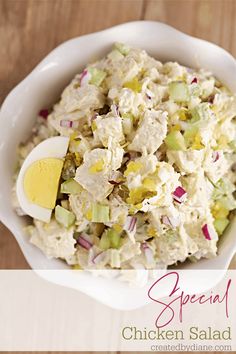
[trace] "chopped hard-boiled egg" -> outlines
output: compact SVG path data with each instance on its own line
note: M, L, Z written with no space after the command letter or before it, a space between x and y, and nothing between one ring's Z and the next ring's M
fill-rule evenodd
M52 209L54 208L56 199L59 179L63 164L63 160L60 159L50 158L35 161L27 170L24 177L24 187L25 193L28 199L33 203L45 208ZM50 175L51 179L48 179Z
M50 222L52 211L55 207L59 183L63 165L63 160L67 152L69 142L69 138L65 137L53 137L44 141L35 147L27 157L22 166L18 177L16 190L19 203L24 212L28 215L34 218L46 222Z

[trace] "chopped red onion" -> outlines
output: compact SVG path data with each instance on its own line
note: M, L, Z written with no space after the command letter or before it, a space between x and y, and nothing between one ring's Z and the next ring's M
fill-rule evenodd
M191 84L196 83L198 83L198 80L195 76L191 82Z
M93 121L97 119L96 118L100 115L96 112L94 112L94 115L93 113L90 117L89 115L88 122L91 127Z
M49 110L47 109L43 109L41 110L40 110L38 114L39 114L39 116L45 119L47 119L47 118L49 114Z
M95 120L99 115L96 111L92 116L91 118L91 122Z
M76 128L78 127L78 123L77 121L65 120L61 120L60 122L60 126L66 128Z
M206 224L205 223L202 227L202 231L204 235L207 240L211 240L214 238L212 237L211 236L208 225Z
M86 239L84 235L80 235L77 240L77 243L82 247L88 250L93 246L91 242Z
M129 216L128 215L124 226L124 230L128 231L129 232L133 232L136 228L137 218L135 217Z
M105 252L101 252L97 254L92 258L92 263L97 264L104 260L105 256L106 256Z
M175 201L179 203L183 203L185 200L187 196L187 192L180 186L178 186L173 193L173 197Z
M141 247L144 253L148 264L152 264L154 261L153 252L146 242L145 242L141 244Z
M162 224L163 223L168 226L171 226L172 228L172 224L168 216L164 215L161 217Z
M213 161L214 162L218 161L220 156L218 151L213 151L212 155Z
M61 128L62 127L71 128L72 126L72 121L68 120L61 120L60 123Z
M115 117L119 117L120 115L118 106L116 104L112 104L111 106L111 110Z
M163 215L161 218L162 223L164 223L164 224L173 228L175 228L179 225L179 221L178 219L174 217L170 217L166 215Z
M90 79L91 79L91 75L87 69L85 69L82 73L80 79L80 85L83 86L89 83Z

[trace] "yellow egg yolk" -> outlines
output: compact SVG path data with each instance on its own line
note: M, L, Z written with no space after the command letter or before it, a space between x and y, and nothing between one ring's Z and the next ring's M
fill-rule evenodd
M61 174L63 165L63 160L55 158L47 158L36 161L30 165L25 174L24 179L24 189L26 196L32 203L45 208L52 209L55 207L58 189Z

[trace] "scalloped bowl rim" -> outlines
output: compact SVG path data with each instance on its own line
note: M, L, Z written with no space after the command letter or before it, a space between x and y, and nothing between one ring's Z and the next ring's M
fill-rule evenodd
M23 224L22 218L17 216L11 206L11 194L13 163L9 168L9 162L14 160L16 147L21 140L27 137L33 124L36 113L43 104L53 103L65 85L91 58L99 52L98 58L108 51L111 44L116 41L121 41L148 50L146 51L158 59L167 60L175 60L187 66L208 68L236 93L236 61L227 51L210 42L190 36L163 23L151 21L134 21L125 23L100 31L71 39L61 44L53 50L36 66L34 70L9 93L2 105L0 113L0 165L3 164L0 170L0 179L6 188L0 190L0 219L9 229L15 237L30 266L34 269L66 269L64 262L57 260L48 260L41 251L29 243L25 236L22 228ZM109 281L105 283L110 295L102 300L100 295L92 293L89 283L92 279L90 274L87 279L83 278L84 286L71 279L69 284L65 277L54 279L51 275L45 278L58 284L68 286L79 290L107 305L121 309L130 309L142 306L149 301L139 298L135 303L127 291L125 298L116 296L116 292L123 287L118 284L110 286ZM234 219L219 245L219 254L215 259L203 260L195 264L185 263L181 266L185 269L227 269L232 258L236 251L236 243L233 238L236 231L236 223ZM78 63L74 58L66 56L68 52L78 56ZM40 84L44 86L45 92L37 91ZM20 124L19 119L24 117L24 124ZM38 100L29 100L37 95ZM114 295L118 302L114 305ZM83 47L83 51L79 51L80 46ZM98 278L94 284L99 284Z

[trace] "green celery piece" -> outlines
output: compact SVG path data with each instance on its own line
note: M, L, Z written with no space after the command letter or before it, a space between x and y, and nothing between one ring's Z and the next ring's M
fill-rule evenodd
M168 149L172 150L176 150L176 151L180 150L181 151L185 151L186 149L185 141L183 135L178 131L172 131L166 136L165 140L165 144L166 144Z
M221 198L222 196L231 194L234 192L235 188L234 184L229 180L226 178L222 179L220 179L220 180L216 182L214 190L212 194L212 198L215 200Z
M109 206L105 205L97 204L94 203L92 206L92 222L96 222L101 223L109 222Z
M125 45L126 44L116 42L114 46L115 46L115 47L119 52L125 56L128 55L128 54L130 50L129 46Z
M114 248L119 248L120 244L120 239L121 241L120 234L121 233L119 233L113 229L109 229L107 232L109 238L111 243L111 247Z
M204 102L193 108L191 111L192 118L191 119L191 123L195 123L203 120L207 120L210 116L210 109L209 104Z
M236 201L233 196L232 194L227 195L229 196L225 196L220 199L219 200L220 204L226 209L230 211L235 209L236 207Z
M105 231L102 236L99 243L99 247L104 250L106 250L110 248L114 248L116 249L120 247L121 243L120 233L119 233L113 229L109 229Z
M90 84L97 85L95 86L100 86L102 82L105 78L106 76L106 72L105 72L94 67L89 67L88 70L91 75Z
M214 226L219 236L223 234L224 230L225 230L229 223L229 220L226 218L219 218L221 219L216 219L214 222Z
M82 188L78 182L77 183L74 179L70 179L61 184L61 187L60 192L66 194L76 194L81 193L82 189Z
M108 58L112 60L113 61L117 61L123 58L124 58L124 56L119 50L115 49L114 49L108 54Z
M66 209L58 205L57 205L55 209L55 217L58 222L67 228L68 228L74 224L76 219L74 214Z
M190 96L189 94L189 90L187 84L183 82L175 81L177 82L171 82L169 85L169 89L170 99L176 102L184 102L189 101Z
M185 130L184 134L184 138L187 145L187 146L191 146L193 144L195 137L199 130L196 126L192 125L191 125Z
M100 238L99 246L102 250L106 250L110 248L111 246L110 239L107 231L105 231L102 235L101 240Z

